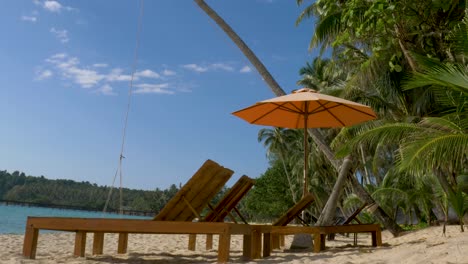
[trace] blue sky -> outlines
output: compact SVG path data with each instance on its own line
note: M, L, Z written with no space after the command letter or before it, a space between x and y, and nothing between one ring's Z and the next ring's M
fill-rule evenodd
M9 171L20 170L30 175L95 182L101 185L110 185L117 166L129 84L133 61L140 1L66 1L22 0L4 2L0 14L0 30L2 37L0 44L0 99L0 118L2 125L0 132L0 169ZM257 132L263 127L251 125L233 116L232 112L274 95L238 49L216 25L191 1L161 0L153 1L145 0L141 36L124 156L123 171L125 187L151 190L185 182L206 159L212 159L235 171L231 184L243 174L256 178L269 167L264 148L257 140ZM295 21L302 9L291 0L236 0L208 1L206 1L229 23L260 58L287 93L297 88L298 69L315 56L307 50L313 28L312 20L295 27Z

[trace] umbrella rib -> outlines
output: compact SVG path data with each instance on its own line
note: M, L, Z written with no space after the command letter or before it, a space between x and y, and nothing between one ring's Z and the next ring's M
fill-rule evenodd
M278 106L269 111L252 121L249 123L254 123L278 109L285 110L283 111L288 111L296 113L298 113L292 109L285 107L284 108L284 104L287 104L288 102L285 103L283 104L272 103L272 104Z
M315 110L317 110L321 108L322 107L318 107L310 112L309 114L315 114L323 111L327 111L327 109L332 109L337 107L342 106L349 108L355 111L359 112L368 116L373 117L375 118L376 116L372 114L370 114L366 112L350 106L346 104L338 103L337 104L337 105L327 108L322 109L318 111ZM323 104L324 106L327 104Z
M330 111L328 110L332 108L324 108L325 112L326 111L336 119L334 120L337 120L342 126L346 126L341 120ZM317 103L324 106L320 101L317 101Z
M357 111L361 113L369 116L372 117L376 118L376 115L372 114L370 114L366 112L350 106L345 104L342 104L342 105L351 109Z

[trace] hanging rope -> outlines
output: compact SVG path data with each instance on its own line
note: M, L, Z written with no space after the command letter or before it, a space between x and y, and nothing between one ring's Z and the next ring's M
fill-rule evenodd
M117 176L119 174L120 181L120 185L119 190L120 194L119 203L119 213L123 215L123 180L122 165L122 161L125 157L123 156L125 144L129 113L130 112L131 100L133 92L133 85L135 73L137 68L138 56L142 23L143 13L143 4L144 0L140 0L140 9L136 37L136 44L134 53L134 57L131 74L131 79L129 85L128 92L127 107L125 116L122 136L121 147L119 158L118 167L115 173L111 187L109 191L107 199L104 207L103 212L106 212L111 198Z

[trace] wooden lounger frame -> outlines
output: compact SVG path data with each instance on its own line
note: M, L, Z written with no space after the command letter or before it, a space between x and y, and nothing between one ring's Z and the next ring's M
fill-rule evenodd
M303 225L307 225L305 221L300 216L301 212L307 208L312 203L315 201L315 197L309 193L302 197L303 198L299 201L284 214L271 225L274 226L286 226L295 219L298 219ZM273 249L278 249L284 246L285 242L284 234L274 234L271 238L271 244Z
M314 226L310 227L292 226L275 226L261 225L253 226L252 247L257 250L253 252L260 252L261 244L261 234L263 234L263 257L269 257L272 251L271 236L276 234L287 235L303 233L314 235L314 252L317 253L325 249L326 235L333 233L371 233L372 245L373 247L382 246L381 229L379 224L354 224L352 225L328 226Z
M155 221L191 221L196 218L200 218L200 213L207 205L211 200L222 188L234 173L232 170L223 167L211 160L207 160L202 166L189 180L176 194L154 218Z
M153 234L214 234L219 235L218 258L218 263L225 263L229 260L230 244L231 235L239 234L244 235L243 256L246 259L250 259L252 255L251 238L251 229L250 225L226 223L204 222L153 221L149 220L85 218L34 217L28 217L23 248L23 255L28 258L34 259L36 254L37 243L39 235L39 230L53 230L75 232L76 234L75 238L74 255L80 257L85 257L86 237L88 233L94 233L93 248L93 254L102 254L104 233L119 233L119 238L117 252L121 254L126 253L127 249L128 234L132 233Z
M76 232L75 245L75 255L84 257L84 248L86 240L86 233L94 232L93 254L102 254L104 233L119 233L118 253L125 253L127 249L128 233L166 234L220 234L220 243L218 257L218 262L227 262L229 255L229 243L231 234L243 234L250 237L250 230L249 226L224 223L191 223L193 219L200 217L201 212L226 183L232 175L234 171L223 167L211 160L207 160L185 185L175 195L152 221L148 220L108 219L44 217L29 217L27 222L25 238L23 248L23 255L28 258L35 258L39 231L41 229ZM250 255L250 249L244 248L244 254ZM243 242L249 246L250 238Z
M227 215L234 223L238 223L235 218L231 212L234 210L239 217L245 224L249 224L247 222L236 207L241 199L245 196L255 183L255 181L244 174L231 188L218 203L215 207L209 205L211 210L202 221L207 222L223 222ZM196 246L196 234L194 234L189 236L189 241L188 250L195 250ZM208 250L212 249L213 238L213 234L208 234L206 238L206 249Z

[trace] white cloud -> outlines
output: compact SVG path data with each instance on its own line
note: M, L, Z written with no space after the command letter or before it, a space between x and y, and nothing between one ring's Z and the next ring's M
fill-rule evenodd
M243 67L238 71L241 73L248 73L252 72L252 70L249 66L245 66Z
M108 64L104 63L96 63L92 65L93 67L98 68L103 68L108 67Z
M65 74L69 74L69 77L73 79L76 83L80 85L84 88L91 88L99 83L103 78L103 76L99 74L95 71L86 69L81 69L76 67L72 67L67 69Z
M67 57L68 55L65 53L57 53L59 54L55 54L51 56L48 60L51 59L55 59L53 60L59 59L63 59Z
M45 61L49 63L56 67L59 72L64 79L69 79L84 88L92 88L106 77L95 71L79 67L79 59L75 57L70 57L64 53L60 53L52 56Z
M222 63L213 63L215 64L211 64L210 67L211 69L216 70L233 71L234 71L234 68L229 65Z
M19 18L23 21L31 22L33 23L37 22L37 17L33 16L24 16L24 15Z
M95 91L96 93L104 95L111 95L109 96L117 95L113 90L113 89L109 84L105 84Z
M135 74L135 76L140 77L149 78L153 78L155 79L160 78L160 75L152 70L147 69L139 72L137 72Z
M234 68L228 64L224 63L213 63L211 64L204 65L192 64L188 64L182 65L182 67L188 70L194 71L195 72L202 73L210 71L217 71L221 70L222 71L233 72L234 70Z
M208 68L207 67L203 67L196 64L185 64L187 65L182 65L183 68L200 73L208 71Z
M176 75L176 72L170 70L164 69L166 70L163 70L162 74L165 76L172 76Z
M65 85L75 84L82 88L91 89L93 93L105 95L117 95L112 84L115 82L127 81L131 81L131 75L125 73L123 69L119 68L106 69L109 64L101 63L95 63L88 66L81 65L80 60L76 57L71 56L66 53L56 53L45 60L47 70L41 70L36 72L36 80L43 80L57 75L61 80L66 81ZM134 93L139 94L173 94L183 91L170 86L169 83L161 83L157 84L145 83L136 83ZM155 79L161 78L161 75L149 69L136 72L134 78L135 81L152 78ZM160 74L171 75L173 73L164 71Z
M63 43L67 43L69 41L68 32L68 31L64 29L62 30L57 29L53 27L50 30L51 33L55 35L55 36L59 41Z
M42 71L40 70L36 72L36 78L34 79L39 80L44 80L49 78L53 76L53 72L50 70L44 70Z
M40 6L46 10L50 12L59 13L63 10L70 11L77 11L78 9L69 6L65 6L60 3L60 2L53 0L46 0L42 2L43 1L37 0L33 0L33 3L36 5Z
M156 84L148 84L145 83L141 84L133 85L139 89L135 89L134 93L141 94L150 94L148 93L157 94L174 94L174 92L170 90L168 90L169 86L169 84L168 83Z
M43 4L44 9L45 9L51 12L60 12L63 7L59 2L55 1L46 0Z
M119 68L113 68L110 73L105 76L105 78L106 80L111 82L118 81L130 81L131 79L131 75L122 74L123 70Z

